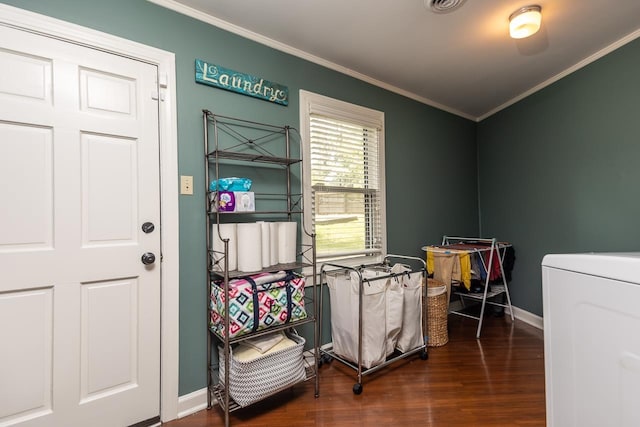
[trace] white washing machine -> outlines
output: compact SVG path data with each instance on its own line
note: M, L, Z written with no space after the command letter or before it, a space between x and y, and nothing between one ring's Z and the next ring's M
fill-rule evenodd
M542 262L545 370L547 427L640 427L640 253L592 253L578 254L546 255Z

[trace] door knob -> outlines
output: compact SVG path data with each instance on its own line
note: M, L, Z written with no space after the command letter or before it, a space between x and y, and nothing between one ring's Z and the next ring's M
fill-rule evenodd
M142 231L147 234L153 232L155 227L153 223L149 222L145 222L142 226Z
M149 265L154 263L155 261L155 256L154 254L150 252L147 252L143 254L141 258L141 262L146 265Z

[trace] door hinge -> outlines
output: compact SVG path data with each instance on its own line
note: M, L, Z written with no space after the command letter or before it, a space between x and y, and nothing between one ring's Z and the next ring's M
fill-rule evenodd
M161 91L152 91L151 94L151 98L154 100L158 100L163 101L165 100L165 96L164 91L160 90Z
M168 77L166 73L160 73L159 76L159 81L158 83L161 88L167 88L168 84Z

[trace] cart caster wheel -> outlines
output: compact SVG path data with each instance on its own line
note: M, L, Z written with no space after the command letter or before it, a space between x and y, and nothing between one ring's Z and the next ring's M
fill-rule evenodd
M327 355L324 355L320 357L320 361L321 363L325 363L329 364L333 359L331 356Z
M355 383L353 387L353 393L357 395L360 395L362 392L363 388L361 384L359 383Z
M423 360L427 360L428 358L428 354L426 350L422 350L424 351L421 351L420 355L420 359Z

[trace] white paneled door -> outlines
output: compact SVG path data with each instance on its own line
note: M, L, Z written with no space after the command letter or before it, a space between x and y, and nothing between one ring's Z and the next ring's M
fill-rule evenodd
M160 222L158 112L156 66L40 35L0 26L0 426L97 427L127 426L160 416Z

